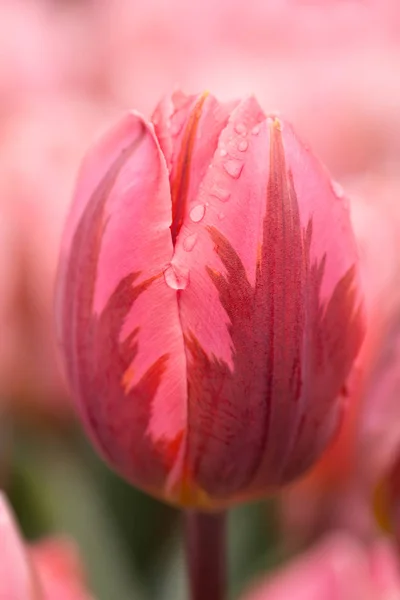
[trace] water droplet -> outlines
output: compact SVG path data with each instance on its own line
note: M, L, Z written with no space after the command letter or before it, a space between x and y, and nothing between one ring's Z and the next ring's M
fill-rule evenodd
M243 168L243 162L240 161L236 159L230 159L225 162L223 166L225 170L228 174L229 175L235 179L239 178Z
M255 125L252 129L251 131L252 135L258 135L260 131L260 125Z
M196 243L197 239L197 234L193 234L189 235L185 238L183 242L183 246L184 250L188 252L192 251Z
M200 222L203 218L205 214L205 208L206 208L204 204L199 204L192 208L190 212L190 217L193 222Z
M223 202L227 202L229 199L231 195L230 191L223 188L221 188L216 185L214 185L210 192L212 196L214 196Z
M341 185L337 182L333 180L332 179L331 183L333 190L337 197L341 199L342 198L344 197L344 191Z
M225 148L221 148L219 152L220 156L223 157L227 156L227 150Z
M234 127L235 131L239 134L244 135L246 134L246 129L245 125L241 123L236 123Z
M181 268L178 269L176 266L170 265L164 270L164 278L166 283L171 289L178 290L182 290L186 288L189 282L189 272L187 269Z
M238 145L238 150L242 152L246 151L248 147L248 142L245 140L241 140Z
M225 218L225 214L222 212L221 211L218 215L218 219L221 220Z

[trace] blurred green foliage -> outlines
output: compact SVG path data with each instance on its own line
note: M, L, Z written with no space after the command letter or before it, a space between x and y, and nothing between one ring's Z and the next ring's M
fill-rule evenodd
M31 540L51 534L65 534L74 538L79 545L91 588L98 600L171 600L182 600L186 598L185 560L183 554L180 511L158 502L130 486L109 470L93 450L80 431L73 427L65 429L34 428L19 425L14 432L13 459L9 481L8 492L25 536ZM229 529L229 578L232 598L236 598L252 579L276 564L279 558L277 546L276 508L273 502L262 502L230 510Z

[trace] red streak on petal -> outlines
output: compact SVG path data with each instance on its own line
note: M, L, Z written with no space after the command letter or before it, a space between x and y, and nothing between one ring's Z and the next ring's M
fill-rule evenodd
M76 231L71 246L71 252L68 258L68 271L66 275L66 289L63 296L69 299L64 305L63 323L65 324L64 333L64 340L67 358L73 356L73 351L69 347L69 341L73 342L73 336L71 330L71 323L75 323L78 311L88 314L92 312L97 272L97 266L104 229L106 225L103 217L105 205L111 191L122 168L132 155L137 151L145 137L145 130L143 126L139 134L120 154L98 185L86 207ZM81 267L86 271L83 278Z
M167 442L163 442L162 440L157 444L160 454L163 458L164 464L167 471L171 470L175 463L183 441L185 430L183 429L179 431L175 437Z
M233 373L223 360L208 355L191 331L186 333L185 340L188 357L189 422L188 426L186 463L196 482L206 493L218 498L230 497L232 493L260 493L288 481L308 467L320 452L316 432L335 407L338 396L362 341L363 321L360 307L356 307L355 270L352 266L337 284L328 303L323 305L320 300L320 289L325 267L325 255L317 261L311 261L312 221L305 230L301 227L298 202L291 172L287 169L279 121L271 122L271 153L265 217L262 227L262 245L257 259L255 286L251 285L240 257L227 238L214 227L207 228L224 268L224 274L208 268L207 273L218 290L220 302L231 322L228 327L232 342ZM300 413L298 401L301 395L303 408Z
M264 334L267 341L266 363L265 367L267 382L266 406L264 434L264 449L268 441L272 403L279 400L289 405L300 397L302 387L301 372L303 334L305 326L304 288L306 269L303 247L303 233L301 227L298 203L291 173L287 171L279 120L275 119L270 125L270 173L267 189L267 208L263 226L263 243L256 275L255 294L256 310L259 314L266 310L266 320L264 326Z
M63 340L69 375L73 389L80 401L81 411L90 425L92 436L110 462L131 481L146 488L160 490L166 475L163 459L147 434L152 402L158 388L169 358L169 354L161 354L133 387L128 387L132 364L138 352L138 328L121 341L121 331L127 316L138 297L146 290L161 273L135 285L141 273L132 273L123 278L115 288L102 312L98 315L93 312L93 305L99 257L104 229L108 225L104 221L104 207L120 171L144 138L145 132L143 127L138 135L120 155L101 181L88 203L77 228L72 242L63 292L65 300L63 318Z
M134 373L133 365L130 365L126 370L123 375L121 381L121 385L122 387L125 391L125 393L128 393L130 387L134 377L135 371Z
M199 121L202 113L203 105L209 93L205 92L198 100L191 113L184 133L181 149L177 163L177 167L171 182L172 210L172 217L171 232L173 244L175 243L183 222L186 210L187 196L189 188L190 178L190 169L195 139Z

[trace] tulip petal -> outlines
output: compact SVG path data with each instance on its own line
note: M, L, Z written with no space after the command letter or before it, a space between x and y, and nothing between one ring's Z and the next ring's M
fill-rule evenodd
M172 261L176 269L186 269L190 275L190 285L179 294L180 319L186 344L188 367L188 420L184 480L194 481L209 495L222 500L235 494L260 493L283 483L303 471L321 451L337 426L340 410L339 394L362 340L362 324L355 274L356 253L343 200L337 198L325 172L297 140L290 129L275 119L266 120L255 100L250 99L237 106L219 139L219 148L189 209L189 217L184 221ZM184 240L194 236L197 243L185 248Z
M28 554L20 537L18 529L4 495L0 493L0 597L9 600L42 600L43 596L40 590L38 581L31 564Z
M363 341L365 332L365 321L359 277L357 249L351 227L347 203L340 188L333 184L324 168L308 149L301 144L290 126L285 124L282 131L282 142L285 149L286 166L294 181L298 200L302 227L307 230L308 256L308 280L306 290L306 302L308 306L307 324L304 333L303 387L291 450L285 458L285 477L292 478L294 474L307 468L321 451L337 426L343 410L343 397L347 395L345 383ZM286 433L285 423L281 421L281 425L276 434L276 440Z
M137 114L129 114L95 146L82 168L75 199L65 236L59 287L61 326L61 339L66 357L68 375L81 412L95 441L104 454L128 479L155 493L159 493L166 474L173 464L180 446L186 419L186 362L179 319L176 288L186 283L185 274L177 273L170 265L173 249L170 231L171 219L171 203L166 165L152 128Z
M84 583L84 576L78 552L73 543L67 540L55 538L51 538L35 543L30 549L30 555L35 566L44 591L45 600L90 600L93 598L86 589Z
M170 176L173 221L171 225L171 234L174 245L183 223L188 217L188 202L190 198L196 197L201 182L205 175L217 146L220 133L227 123L231 112L239 102L220 103L211 95L206 92L202 94L187 96L178 91L171 97L165 98L157 108L153 116L155 131L168 165Z
M365 600L374 600L381 598L398 597L398 586L391 572L391 565L381 565L385 577L392 578L383 585L378 585L376 574L371 572L369 563L371 559L375 560L376 549L367 550L356 540L342 533L337 533L319 543L316 547L311 549L292 561L286 568L273 574L243 597L243 600L287 600L293 598L297 600L347 600L359 598ZM393 561L394 549L388 547L388 555L381 558L387 561Z

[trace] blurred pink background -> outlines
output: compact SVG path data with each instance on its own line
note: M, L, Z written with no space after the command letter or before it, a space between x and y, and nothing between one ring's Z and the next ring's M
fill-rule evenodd
M358 241L370 318L367 342L357 367L353 396L358 398L342 456L349 469L330 480L327 475L309 487L291 490L283 503L284 517L301 540L316 528L318 519L370 535L374 528L368 493L393 462L400 442L399 383L396 376L400 353L398 323L400 304L400 168L400 5L398 0L229 0L147 0L1 0L0 13L0 413L10 413L36 421L68 421L72 413L57 362L53 317L53 289L60 237L80 160L93 139L124 111L134 108L149 116L162 95L178 87L189 93L208 89L222 100L254 93L266 111L278 111L291 122L346 192ZM358 501L361 489L367 514L366 523ZM390 362L381 358L390 350Z

